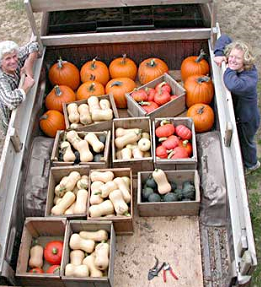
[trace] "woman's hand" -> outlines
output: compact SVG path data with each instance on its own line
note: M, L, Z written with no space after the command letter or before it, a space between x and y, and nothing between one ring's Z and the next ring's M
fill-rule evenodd
M26 75L23 83L22 87L21 87L25 92L26 93L30 90L33 85L34 85L35 81L30 75Z
M220 68L222 64L222 62L225 62L226 64L227 60L225 56L216 56L214 57L214 61Z
M38 56L38 52L34 52L30 54L26 60L23 67L22 66L21 73L23 73L30 76L32 79L33 77L33 70L34 64Z

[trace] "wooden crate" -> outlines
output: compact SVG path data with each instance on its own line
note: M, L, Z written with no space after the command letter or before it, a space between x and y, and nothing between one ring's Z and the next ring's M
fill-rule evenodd
M116 245L116 240L114 228L112 222L107 220L103 222L98 221L76 220L71 220L67 222L65 235L64 246L63 258L61 268L61 274L63 283L67 287L86 287L84 286L96 287L100 286L105 287L112 287L113 285L114 269L114 265ZM69 243L70 238L73 233L78 233L81 231L97 231L101 229L105 229L109 234L110 246L109 265L107 277L97 278L93 278L89 277L85 278L78 278L65 276L65 267L69 262L69 256L70 252Z
M142 189L142 185L145 181L152 173L148 171L138 173L137 192L137 204L138 212L139 216L147 216L151 217L166 216L195 216L199 214L200 200L199 177L197 170L182 170L178 171L165 171L167 177L169 181L175 181L180 189L183 182L186 181L192 181L194 184L196 190L195 195L195 201L187 201L165 202L142 202L141 193Z
M133 117L142 117L147 116L151 118L151 119L163 117L173 117L182 113L186 109L185 102L185 90L173 77L166 73L165 74L150 82L144 85L139 87L138 89L143 89L147 87L150 88L154 88L158 84L164 81L170 84L172 89L172 93L178 96L177 98L172 100L161 106L154 111L147 114L145 110L131 97L131 93L126 94L127 102L127 107L129 115Z
M94 132L97 136L105 134L106 136L106 140L104 149L103 154L104 154L103 158L105 158L101 161L97 162L91 161L93 162L81 162L78 164L83 165L87 165L91 167L89 168L106 168L110 167L111 158L110 157L111 155L110 150L111 152L110 146L111 136L111 132L109 129L108 131L96 132ZM74 165L74 163L73 162L69 162L59 161L59 147L61 142L62 142L65 135L66 131L60 131L57 131L55 139L51 156L52 165L55 166L67 166ZM84 138L84 136L89 132L83 131L76 131L79 136L79 137Z
M123 118L115 119L113 120L112 135L112 164L114 168L131 167L133 176L136 176L138 171L147 170L151 170L154 168L153 161L153 148L152 146L153 144L151 128L151 121L149 117L136 117L132 118ZM147 157L136 159L133 158L128 160L117 159L116 156L116 148L114 142L116 137L115 134L116 128L120 128L118 127L127 129L132 128L138 128L142 129L142 132L148 132L150 135L151 143L151 147L150 151L151 155L150 157Z
M157 118L153 121L152 125L153 143L153 154L154 164L155 168L160 168L164 170L179 170L184 169L186 170L197 169L197 156L196 137L195 128L193 120L191 118L185 117L168 118L164 117L165 118ZM191 157L189 158L177 159L161 159L157 157L156 156L156 137L155 132L156 128L160 125L161 120L164 120L162 119L166 119L176 126L180 124L184 125L192 130L192 144L193 152Z
M22 236L19 252L17 265L16 272L16 276L20 281L22 286L36 286L63 287L64 285L62 281L60 272L57 274L46 274L48 273L41 274L29 273L28 264L30 253L30 249L35 239L38 244L44 247L49 241L56 240L64 240L65 233L66 227L66 219L51 218L35 217L30 217L25 220ZM43 268L45 272L50 265L45 260Z
M85 125L81 127L78 128L78 130L85 131L100 131L111 130L112 126L112 120L108 120L110 121L102 121L98 123L93 123L89 125ZM104 99L108 99L110 102L114 117L112 118L117 118L119 117L117 108L115 103L114 98L112 94L105 94L107 95L98 96L99 100ZM66 129L68 130L72 129L70 127L70 123L68 117L67 107L69 103L67 104L64 103L63 106L63 110L65 121ZM85 104L87 103L87 99L82 99L84 100L79 100L72 103L76 103L79 107L80 104Z
M111 171L114 173L115 177L119 177L128 176L130 179L130 192L131 196L130 209L129 207L130 212L130 216L118 216L100 217L96 217L94 218L90 217L89 213L87 212L88 213L87 218L87 220L93 221L94 220L103 222L107 220L111 220L112 221L114 225L115 231L117 234L132 234L134 230L133 221L134 215L134 211L133 190L133 185L132 170L129 168L113 168L111 169L99 169L98 171ZM89 190L88 205L87 210L89 209L90 205L90 200L91 190L90 188L91 184L91 180L89 176ZM90 175L92 171L96 171L97 170L90 170Z
M48 187L46 204L45 215L45 216L52 217L76 218L81 218L86 217L87 213L82 214L68 215L62 215L58 216L54 215L51 214L51 209L54 205L53 200L55 196L54 189L55 191L55 186L59 183L64 176L68 176L72 171L77 171L82 175L89 175L89 167L87 166L81 166L77 165L79 166L56 167L52 167L50 171Z

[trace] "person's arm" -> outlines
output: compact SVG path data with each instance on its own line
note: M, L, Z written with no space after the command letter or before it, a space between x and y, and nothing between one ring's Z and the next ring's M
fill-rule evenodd
M22 61L24 63L22 68L21 71L21 72L26 74L33 78L33 70L34 64L38 56L38 43L36 42L30 42L24 46L19 48L19 52L18 54L20 61Z
M216 42L214 50L215 57L214 58L214 62L219 66L221 66L222 62L226 62L227 60L224 54L225 47L232 42L231 38L230 38L225 34L218 38L218 40Z
M30 54L29 54L28 58L25 61L24 65L21 70L21 73L24 73L32 78L33 78L33 72L34 64L37 59L38 55L38 52L34 52Z

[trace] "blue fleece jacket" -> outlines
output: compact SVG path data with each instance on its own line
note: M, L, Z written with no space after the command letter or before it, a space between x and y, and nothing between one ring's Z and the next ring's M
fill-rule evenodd
M237 121L243 123L251 123L251 128L253 128L253 134L257 130L260 122L260 117L258 107L257 82L258 84L258 73L255 66L250 70L246 70L239 72L227 68L224 74L224 83L228 90L232 93L235 115ZM224 50L227 45L233 41L226 35L222 35L217 41L216 43L214 52L215 56L224 56Z

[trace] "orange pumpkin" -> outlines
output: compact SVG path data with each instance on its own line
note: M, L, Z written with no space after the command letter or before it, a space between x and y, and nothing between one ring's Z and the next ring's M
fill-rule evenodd
M194 75L204 75L209 74L210 69L209 66L208 62L204 59L202 58L206 55L205 54L203 50L200 50L200 55L198 56L190 56L184 59L181 65L181 76L183 81L185 81L189 76Z
M77 91L76 95L76 99L78 100L87 99L91 96L98 96L103 95L105 94L105 90L103 85L100 83L96 81L88 81L82 84L81 84Z
M126 57L126 54L124 54L123 57L120 57L115 59L111 62L109 66L109 71L112 79L113 78L126 77L131 79L134 80L135 80L137 73L137 67L134 61Z
M105 89L107 94L111 93L114 97L115 103L117 108L126 108L127 106L127 101L125 95L125 93L128 93L132 91L136 86L135 82L131 79L122 77L124 78L117 78L110 80L107 84Z
M95 59L92 60L87 62L81 67L80 74L82 83L89 81L95 81L99 82L103 85L105 86L109 80L110 78L109 74L109 70L107 66L102 61L98 61Z
M214 94L214 88L212 80L208 77L203 75L194 75L187 78L184 83L184 87L186 91L186 104L188 108L194 104L199 103L210 104L213 98Z
M78 68L73 64L69 62L65 61L64 61L60 58L57 63L56 63L50 67L48 75L50 81L52 85L64 85L69 86L72 90L76 90L78 87L80 83L80 74Z
M202 103L198 103L198 104L193 105L188 109L187 113L187 117L191 117L193 119L195 127L195 131L198 132L204 132L209 131L212 127L214 123L214 113L212 108L208 105Z
M49 110L41 116L40 121L40 127L43 132L48 136L51 137L55 137L58 130L65 130L65 122L64 117L62 113L56 110Z
M167 65L163 60L156 58L149 58L140 63L138 70L138 77L141 84L145 84L164 74L166 71L167 73L169 69Z
M56 85L46 97L45 100L45 104L47 109L50 110L59 110L57 111L63 112L63 103L68 103L76 100L76 96L74 92L70 87L62 85L60 86Z

